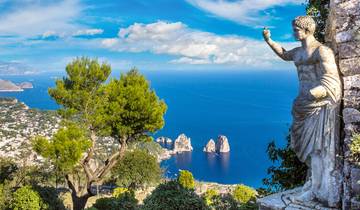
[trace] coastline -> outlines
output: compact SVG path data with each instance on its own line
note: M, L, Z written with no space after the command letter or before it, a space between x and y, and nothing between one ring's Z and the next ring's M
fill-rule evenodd
M19 90L0 90L0 92L22 92L25 90L23 89Z

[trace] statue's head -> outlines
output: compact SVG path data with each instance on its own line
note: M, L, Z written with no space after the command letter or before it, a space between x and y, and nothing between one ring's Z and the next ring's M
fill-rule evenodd
M309 36L312 36L314 33L316 28L316 24L313 18L309 16L297 16L292 22L293 29L295 38L298 40L302 40Z

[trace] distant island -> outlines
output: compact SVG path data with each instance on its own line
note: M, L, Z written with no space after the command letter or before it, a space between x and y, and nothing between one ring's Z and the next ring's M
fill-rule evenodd
M25 89L33 88L33 87L32 83L28 82L24 82L19 84L16 84L8 80L4 80L0 79L0 92L16 92L23 91Z

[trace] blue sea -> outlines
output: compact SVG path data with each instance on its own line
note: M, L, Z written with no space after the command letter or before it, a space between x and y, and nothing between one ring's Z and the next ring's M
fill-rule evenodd
M271 164L266 153L267 144L273 139L280 145L284 145L286 136L291 122L291 104L297 93L297 77L295 71L287 71L171 71L143 72L160 98L164 99L168 107L165 117L166 127L154 134L155 138L159 136L167 136L174 140L179 134L184 133L190 138L194 149L192 152L176 155L170 159L162 162L162 167L166 168L166 176L175 177L182 168L191 171L197 180L231 184L241 183L255 187L261 187L263 178L267 176L267 169ZM34 88L23 92L9 93L0 93L0 96L10 96L15 97L24 102L31 108L46 109L54 110L58 108L57 104L48 96L47 89L54 86L55 79L63 77L61 73L47 73L43 74L22 76L0 76L0 78L10 80L17 83L27 81L33 82ZM227 135L232 151L227 155L206 154L201 150L210 138L216 139L218 135ZM119 78L120 72L115 71L111 76Z

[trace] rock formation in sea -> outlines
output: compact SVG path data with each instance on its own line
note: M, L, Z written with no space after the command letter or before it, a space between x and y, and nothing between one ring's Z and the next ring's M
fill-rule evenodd
M230 152L230 146L228 140L226 136L220 135L217 140L216 145L216 151L220 153L225 153Z
M32 83L28 82L23 82L18 85L18 86L23 89L28 89L33 88L33 87Z
M191 151L193 150L193 147L191 145L191 139L189 138L184 134L180 134L174 142L173 148L173 152L177 153Z
M165 137L161 136L163 137L158 137L156 140L156 142L161 143L168 143L168 144L172 143L172 140L170 138L166 137Z
M216 142L212 139L210 139L206 145L203 150L204 152L213 153L217 152L218 153L225 153L230 152L230 146L227 137L223 135L219 135Z
M204 148L203 151L209 153L216 152L216 145L214 140L212 139L210 139Z

